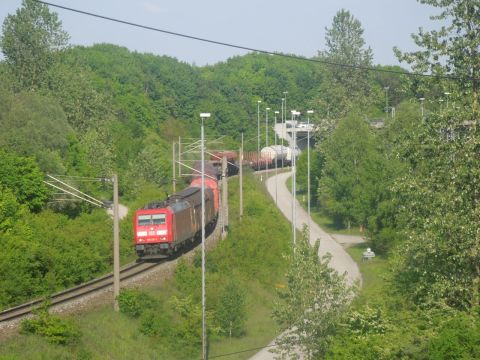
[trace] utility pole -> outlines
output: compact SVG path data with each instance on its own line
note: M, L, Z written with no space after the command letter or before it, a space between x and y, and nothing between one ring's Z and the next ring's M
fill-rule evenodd
M226 156L223 156L222 161L222 197L223 219L223 227L222 232L225 236L228 228L228 192L227 171L227 160Z
M105 178L95 178L89 179L93 181L112 182L113 184L113 265L113 288L114 300L113 298L114 311L119 311L118 300L120 289L120 278L119 233L119 211L118 188L118 178L116 174L113 174L111 179ZM63 181L49 174L46 174L48 178L53 180L59 184L56 184L45 180L44 183L63 192L60 194L66 194L87 202L100 208L110 209L106 201L101 201L77 189Z
M172 185L173 193L177 192L176 191L176 164L175 166L176 161L175 146L175 142L172 142L172 160L173 170Z
M119 247L119 212L118 189L118 179L117 174L113 174L112 178L113 186L113 213L114 227L113 231L114 235L114 260L114 310L119 311L118 297L120 292L120 270Z
M178 144L178 175L180 179L181 177L181 137L179 137Z
M240 220L241 220L243 216L243 139L243 133L242 131L241 138L241 146L239 154L239 185L240 189L239 193L240 201L239 200L240 206L239 212Z

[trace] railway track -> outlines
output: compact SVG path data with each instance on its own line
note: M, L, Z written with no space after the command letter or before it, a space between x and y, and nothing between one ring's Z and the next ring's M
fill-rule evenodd
M110 273L103 276L77 286L57 293L50 297L51 305L55 306L66 303L70 301L79 299L87 295L106 288L113 285L113 274ZM46 298L40 298L0 312L0 324L23 317L32 313L33 310L43 303ZM120 271L120 282L138 275L158 266L164 262L160 262L152 263L144 262L134 263L124 266Z

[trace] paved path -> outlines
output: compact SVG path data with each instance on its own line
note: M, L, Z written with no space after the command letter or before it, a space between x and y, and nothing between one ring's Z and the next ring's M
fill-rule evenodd
M347 281L352 284L357 280L361 282L361 275L358 267L354 260L349 256L339 243L336 242L329 234L324 231L315 223L310 222L310 243L314 243L318 239L320 239L319 257L329 253L333 256L330 262L331 267L341 273L347 272ZM290 177L291 173L283 173L276 176L270 177L267 181L267 188L274 201L277 199L277 205L286 218L291 222L292 214L292 196L286 185L286 181ZM308 213L296 202L296 216L297 214L296 228L300 230L303 228L303 224L308 224ZM267 347L249 359L252 360L269 360L274 359L274 354L270 353ZM273 345L274 341L268 345Z

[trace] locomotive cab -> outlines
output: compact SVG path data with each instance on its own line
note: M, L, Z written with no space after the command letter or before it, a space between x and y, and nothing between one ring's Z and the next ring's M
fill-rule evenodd
M170 221L168 221L170 215L167 208L160 209L149 209L137 211L135 218L134 229L134 233L135 249L138 256L142 258L149 257L156 257L160 258L168 256L170 248L172 232L169 228Z

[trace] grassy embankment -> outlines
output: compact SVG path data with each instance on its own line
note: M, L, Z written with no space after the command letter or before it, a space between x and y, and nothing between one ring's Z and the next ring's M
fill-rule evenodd
M231 338L225 335L210 335L209 352L211 357L218 355L262 346L268 343L276 334L277 328L270 315L276 287L281 281L286 268L282 255L289 251L289 225L275 207L268 195L252 176L246 176L244 188L244 217L241 223L238 218L238 180L232 179L229 184L230 231L228 237L207 254L207 307L214 312L227 282L234 281L245 295L246 317L243 336ZM192 264L182 264L182 274L143 291L154 300L153 326L155 335L145 335L141 330L146 321L145 317L133 318L121 313L114 313L108 305L78 316L68 316L83 334L71 345L54 345L36 335L19 335L0 343L0 359L49 359L53 358L72 359L191 359L200 358L201 346L196 335L200 329L191 329L192 324L198 327L194 320L180 316L173 310L172 299L192 299L192 303L198 308L200 291L200 271L197 255ZM245 359L251 356L253 351L232 356L228 359ZM128 219L122 222L122 232L128 233L132 221ZM186 344L181 337L194 335L195 341Z

